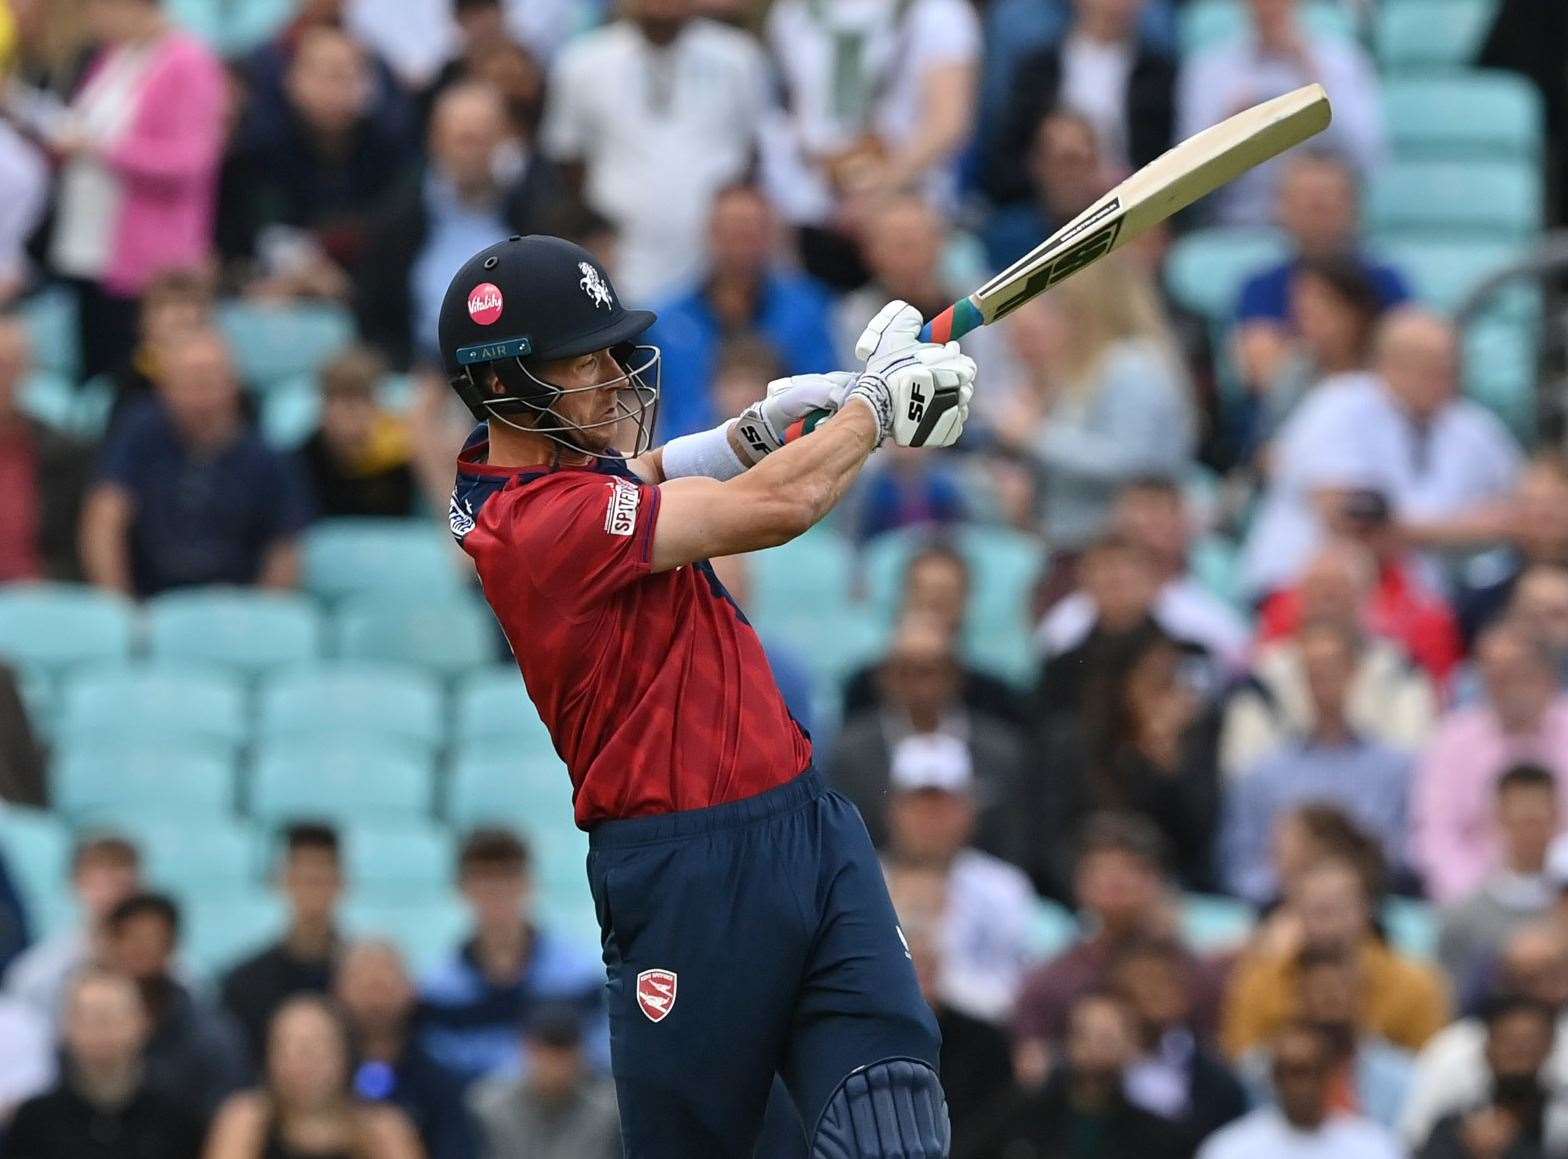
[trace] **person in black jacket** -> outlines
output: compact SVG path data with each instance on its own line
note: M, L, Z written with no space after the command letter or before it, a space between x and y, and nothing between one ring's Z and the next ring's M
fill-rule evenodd
M151 1027L136 983L127 975L92 967L77 975L68 992L65 1013L62 1077L54 1088L20 1105L0 1152L15 1159L195 1159L201 1151L205 1123L189 1108L182 1092L169 1092L150 1086L140 1058Z
M1177 64L1169 55L1139 38L1139 6L1120 0L1075 0L1075 19L1062 38L1020 61L1013 82L1007 120L998 135L986 169L986 190L996 202L1006 204L1029 196L1026 168L1033 133L1046 110L1062 105L1085 115L1095 127L1103 153L1113 167L1127 171L1145 166L1170 147L1174 132Z
M428 164L400 186L372 229L357 271L356 306L362 337L380 348L397 368L437 358L436 321L448 277L474 250L506 237L540 232L550 225L563 203L563 188L554 169L523 140L510 137L515 130L499 91L484 81L453 84L438 97L431 115Z

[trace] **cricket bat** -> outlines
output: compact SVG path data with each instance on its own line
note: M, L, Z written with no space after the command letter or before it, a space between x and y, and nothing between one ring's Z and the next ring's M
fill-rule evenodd
M945 343L1002 318L1032 298L1097 261L1233 179L1319 133L1331 123L1331 105L1321 85L1311 84L1243 111L1181 142L1135 173L1004 271L927 322L920 335L923 341ZM806 430L817 424L806 420Z

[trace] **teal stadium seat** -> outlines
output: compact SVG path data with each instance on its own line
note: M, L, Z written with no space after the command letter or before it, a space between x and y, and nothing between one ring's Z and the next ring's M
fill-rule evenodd
M223 9L229 6L222 0L165 0L168 14L176 23L214 48L218 47L222 35Z
M276 384L260 398L260 428L264 438L274 448L289 451L298 449L318 428L321 409L321 393L315 378L311 376L300 376Z
M1375 33L1376 55L1384 72L1459 70L1474 62L1497 8L1497 0L1386 0L1378 7Z
M1540 169L1527 161L1408 161L1383 165L1371 178L1367 198L1367 214L1370 226L1381 236L1439 232L1451 238L1471 237L1518 241L1539 232L1543 219L1543 190Z
M764 617L794 615L814 608L841 605L847 600L852 588L855 563L852 548L844 537L829 528L820 526L789 542L748 556L752 593L744 601L746 613Z
M435 968L454 953L471 932L467 913L455 898L435 900L390 900L355 895L344 906L343 925L352 938L390 941L401 950L410 971L417 978Z
M1001 527L965 526L934 535L930 529L912 528L879 536L865 548L864 562L867 590L873 614L884 624L894 619L904 571L911 556L934 537L952 543L967 559L972 574L968 625L972 631L1015 630L1028 634L1027 614L1032 590L1045 564L1046 546L1036 537Z
M235 589L177 591L155 597L146 603L148 647L153 659L205 662L222 665L246 677L255 677L283 666L312 661L321 655L321 618L313 603L302 596Z
M0 590L0 657L15 665L58 673L75 665L117 663L129 657L134 637L134 608L128 600L81 585L41 583L12 585Z
M244 3L227 3L222 5L223 11L217 46L225 56L232 58L246 54L273 36L293 14L296 6L289 0L245 0Z
M443 676L455 676L493 663L500 645L500 634L492 614L482 603L467 596L439 603L368 596L343 604L332 620L334 651L340 658L412 664Z
M1396 897L1386 900L1383 909L1383 922L1392 946L1402 953L1416 958L1429 960L1435 956L1438 946L1439 921L1431 903L1416 899Z
M261 744L249 784L249 811L256 820L273 825L306 820L323 820L336 823L415 821L429 816L433 802L434 778L432 766L394 742L361 737L310 739L298 738Z
M1537 341L1532 325L1509 318L1488 318L1467 329L1464 338L1464 388L1467 395L1494 410L1525 443L1532 443L1538 412L1537 384L1539 380Z
M112 825L118 817L139 811L164 816L186 818L192 831L233 811L235 803L235 765L218 752L202 747L183 749L154 741L138 744L108 743L94 739L94 734L75 732L57 752L50 768L53 807L72 818L91 818Z
M141 850L144 877L154 888L172 890L185 896L220 899L243 896L256 890L268 873L258 835L249 824L229 817L204 819L199 823L158 816L146 816L124 821L119 825Z
M441 527L424 519L352 519L321 520L307 532L304 542L304 587L319 600L334 601L365 593L405 594L428 600L451 597L463 591L471 569Z
M29 297L19 308L31 338L33 364L37 369L55 374L69 381L75 381L80 365L79 336L74 293L62 287L54 287Z
M322 365L353 342L353 320L344 308L318 305L268 305L234 301L220 308L220 323L229 339L237 370L246 383L263 392L281 382L317 373Z
M35 734L48 739L54 734L59 712L59 689L56 681L46 673L35 668L22 669L18 674L19 690L29 723Z
M1408 278L1417 297L1427 304L1446 312L1452 312L1487 279L1525 255L1525 248L1517 243L1498 240L1445 240L1428 235L1424 237L1378 238L1375 247L1377 252L1399 268Z
M451 833L428 822L400 824L351 825L342 833L347 881L356 898L389 902L442 898L450 895L455 877L455 847Z
M835 683L877 654L887 636L887 622L877 617L873 609L865 605L821 604L799 606L788 612L760 612L749 617L764 641L778 641L789 645L809 668L815 682Z
M1206 229L1194 231L1181 238L1172 248L1166 264L1166 282L1170 291L1181 304L1213 321L1229 320L1234 314L1242 286L1251 275L1286 258L1289 252L1285 238L1272 230L1248 230Z
M299 735L323 737L343 732L367 734L409 743L428 756L445 742L444 696L437 684L421 671L402 665L331 661L312 668L281 673L269 678L258 692L257 736L270 739Z
M44 811L0 803L0 850L31 913L40 912L55 902L66 884L71 843L67 828L58 818Z
M276 940L286 926L286 908L281 898L268 889L257 888L238 894L210 895L188 887L176 893L183 906L185 927L182 954L201 977L215 982L228 969Z
M507 743L492 743L460 749L451 764L444 813L454 830L461 833L480 825L503 825L527 828L542 818L553 818L570 825L572 814L572 786L566 768L554 754L521 754Z
M1078 923L1072 913L1060 904L1046 899L1037 899L1028 935L1030 956L1036 960L1047 960L1069 949L1079 934Z
M210 666L141 664L79 673L64 684L59 729L61 737L112 738L117 744L139 740L155 744L178 737L188 742L233 747L248 739L250 723L244 691L236 678Z
M1201 954L1236 948L1245 941L1252 931L1256 916L1251 906L1237 899L1215 895L1187 894L1181 898L1181 923L1185 941Z
M1394 77L1383 85L1385 117L1395 153L1401 160L1434 159L1460 160L1502 158L1538 163L1544 140L1544 114L1539 91L1522 77L1509 73L1491 71L1448 77Z
M458 682L454 695L454 735L468 745L500 740L521 754L555 756L553 740L529 697L518 668L512 664L496 665L464 677Z
M1246 35L1250 27L1250 19L1245 5L1238 0L1192 0L1178 9L1178 42L1181 54L1186 56ZM1303 19L1308 29L1317 34L1352 39L1355 34L1355 27L1345 7L1330 0L1304 0L1301 6Z

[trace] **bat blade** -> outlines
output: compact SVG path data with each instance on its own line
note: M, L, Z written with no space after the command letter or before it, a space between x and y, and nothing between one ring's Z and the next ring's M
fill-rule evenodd
M946 342L1001 318L1039 294L1090 265L1254 167L1321 132L1331 122L1331 105L1321 85L1312 84L1243 111L1183 141L1131 176L1017 262L928 323L921 337L928 341Z

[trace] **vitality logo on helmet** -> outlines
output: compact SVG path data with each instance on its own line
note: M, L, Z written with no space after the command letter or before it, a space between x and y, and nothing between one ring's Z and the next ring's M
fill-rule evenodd
M473 288L468 297L467 307L470 318L479 325L489 325L499 320L503 312L504 298L498 287L486 281Z

